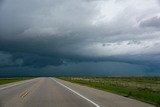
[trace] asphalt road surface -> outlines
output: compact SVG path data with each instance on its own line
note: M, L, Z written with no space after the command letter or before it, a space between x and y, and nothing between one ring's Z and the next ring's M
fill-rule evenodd
M45 78L37 78L14 83L12 83L4 85L0 85L0 107L154 107L154 106L143 102L131 99L121 96L107 92L106 92L92 88L87 87L57 79L44 77Z

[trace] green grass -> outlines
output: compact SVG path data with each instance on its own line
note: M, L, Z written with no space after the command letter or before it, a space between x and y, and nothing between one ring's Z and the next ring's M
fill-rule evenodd
M152 104L157 105L155 106L160 107L160 77L58 77L61 79L75 83L77 83L88 86L92 87L106 91L107 91L121 95L127 97L132 98L146 102Z
M30 79L32 78L0 78L0 85L9 83L16 82L24 80Z

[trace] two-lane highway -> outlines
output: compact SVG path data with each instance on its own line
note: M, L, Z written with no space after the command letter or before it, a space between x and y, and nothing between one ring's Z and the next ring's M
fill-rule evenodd
M37 78L35 79L29 80L15 83L15 84L0 86L0 107L154 107L154 106L135 100L127 98L114 94L102 91L84 86L79 85L71 83L61 80L53 78Z
M77 95L71 91L70 91L66 88L65 88L58 83L53 80L54 79L48 78L37 78L39 79L35 79L32 81L26 82L22 84L11 87L4 88L0 88L0 107L91 107L96 106L80 96Z

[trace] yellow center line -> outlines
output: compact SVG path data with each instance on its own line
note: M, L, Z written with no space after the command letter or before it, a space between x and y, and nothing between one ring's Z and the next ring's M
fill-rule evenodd
M20 95L21 98L24 98L26 96L28 96L26 95L30 92L28 91L26 91L21 94Z

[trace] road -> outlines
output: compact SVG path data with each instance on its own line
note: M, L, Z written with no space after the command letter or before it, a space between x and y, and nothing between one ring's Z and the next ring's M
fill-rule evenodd
M121 96L107 92L106 92L92 88L68 82L54 78L42 77L41 78L37 78L9 84L4 85L0 85L0 107L154 107L154 106L143 102L131 99Z

